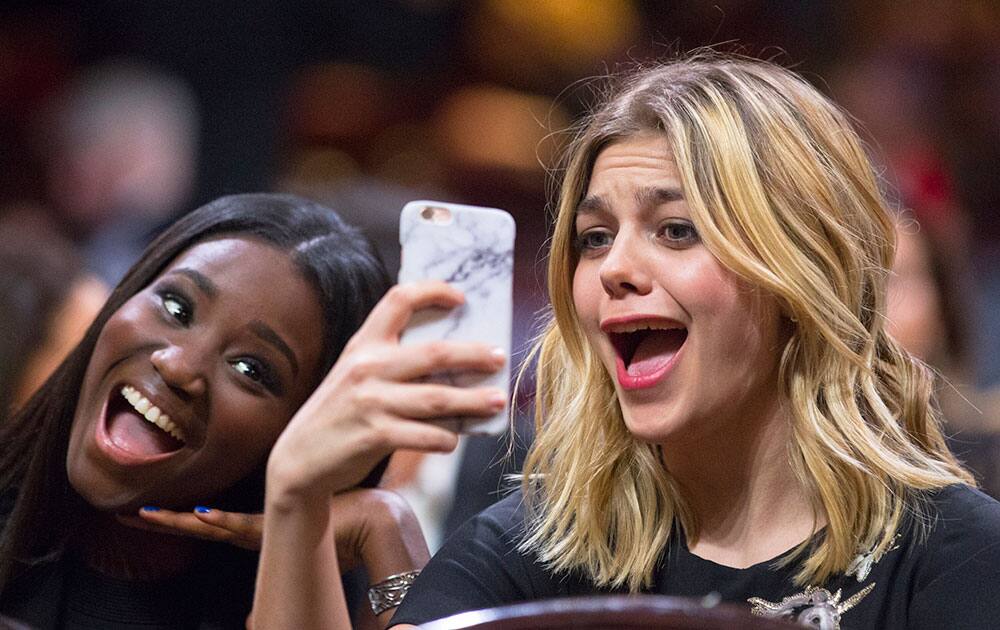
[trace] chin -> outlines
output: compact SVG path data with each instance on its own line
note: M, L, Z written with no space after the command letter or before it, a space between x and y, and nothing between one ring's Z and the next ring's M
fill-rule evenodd
M70 468L69 473L69 481L71 486L84 501L96 510L104 512L117 512L128 511L132 503L136 503L137 499L134 492L122 488L99 475L92 472L81 472L77 474Z
M67 459L67 473L69 485L84 501L98 511L114 513L132 512L145 505L151 504L151 498L145 488L137 487L134 478L105 469L89 458L87 453L79 453L80 457Z
M677 434L679 428L677 423L674 419L667 417L662 413L651 413L652 410L627 410L623 407L622 411L625 424L628 431L638 441L655 444L664 443Z
M692 422L677 410L670 409L670 405L665 404L661 401L651 402L640 404L621 405L622 417L625 422L625 427L635 440L652 444L666 444L674 440L680 439L682 435L690 433Z

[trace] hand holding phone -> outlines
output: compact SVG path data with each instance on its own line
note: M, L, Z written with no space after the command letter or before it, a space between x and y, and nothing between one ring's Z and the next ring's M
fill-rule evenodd
M425 309L413 315L401 338L401 345L438 340L473 341L500 347L509 358L511 347L513 249L515 230L514 219L506 212L498 209L431 201L413 201L403 208L400 219L400 239L402 255L399 283L433 279L447 282L463 292L466 302L455 310ZM509 359L504 368L496 373L454 372L433 374L428 380L459 386L492 386L509 393L510 367ZM499 434L507 427L507 407L491 418L448 418L434 421L454 431L476 434Z

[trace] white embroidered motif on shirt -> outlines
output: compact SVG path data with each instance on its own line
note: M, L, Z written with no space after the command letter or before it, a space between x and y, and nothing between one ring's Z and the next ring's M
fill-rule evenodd
M879 562L885 553L899 548L896 542L899 536L898 534L893 537L888 546L884 551L877 553L874 547L866 551L862 551L850 564L845 572L845 575L854 575L859 583L865 580L869 574L873 566Z
M773 603L758 597L752 597L747 600L752 606L751 613L757 616L792 620L804 626L818 630L840 630L840 620L842 615L856 605L875 588L874 582L841 603L841 589L832 595L826 588L808 587L804 592L783 598L781 602Z

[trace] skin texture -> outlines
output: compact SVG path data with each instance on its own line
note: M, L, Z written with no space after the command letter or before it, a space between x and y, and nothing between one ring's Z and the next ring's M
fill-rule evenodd
M72 486L92 505L102 511L129 512L147 504L188 508L212 499L258 467L296 409L301 405L318 379L322 318L315 292L285 254L261 242L240 238L222 238L198 244L179 255L152 284L125 303L104 326L87 370L71 432L67 468ZM137 388L176 422L187 437L183 448L157 461L124 463L99 447L99 429L106 421L105 408L125 383ZM259 332L264 325L282 339L295 359L293 363ZM207 291L191 278L195 272L215 287Z

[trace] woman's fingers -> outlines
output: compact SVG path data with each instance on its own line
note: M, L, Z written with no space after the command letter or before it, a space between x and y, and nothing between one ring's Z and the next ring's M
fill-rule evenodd
M502 350L482 343L450 341L436 341L401 347L387 347L383 350L384 356L371 357L380 364L382 377L389 380L408 381L424 377L430 374L441 372L470 372L493 373L503 367L506 361L506 355Z
M140 519L152 529L159 532L190 536L207 540L224 542L248 549L260 549L264 515L236 513L207 508L198 508L192 512L177 512L161 509L152 510L147 508L139 511Z
M506 396L503 391L493 388L484 387L468 388L429 383L402 383L388 382L367 387L359 394L362 398L362 405L372 409L379 408L391 416L428 420L470 416L487 418L503 410L506 404Z
M443 282L437 281L426 281L393 286L374 308L352 340L396 340L414 313L425 308L436 307L448 309L456 307L464 302L464 296L459 290Z
M196 518L208 525L230 532L233 536L226 541L248 549L260 550L263 530L264 514L256 514L232 512L215 509L201 508L196 508L193 513Z
M407 419L383 420L382 434L389 437L385 440L391 443L391 448L387 450L408 449L430 452L450 452L458 445L458 435L450 430L424 422Z

